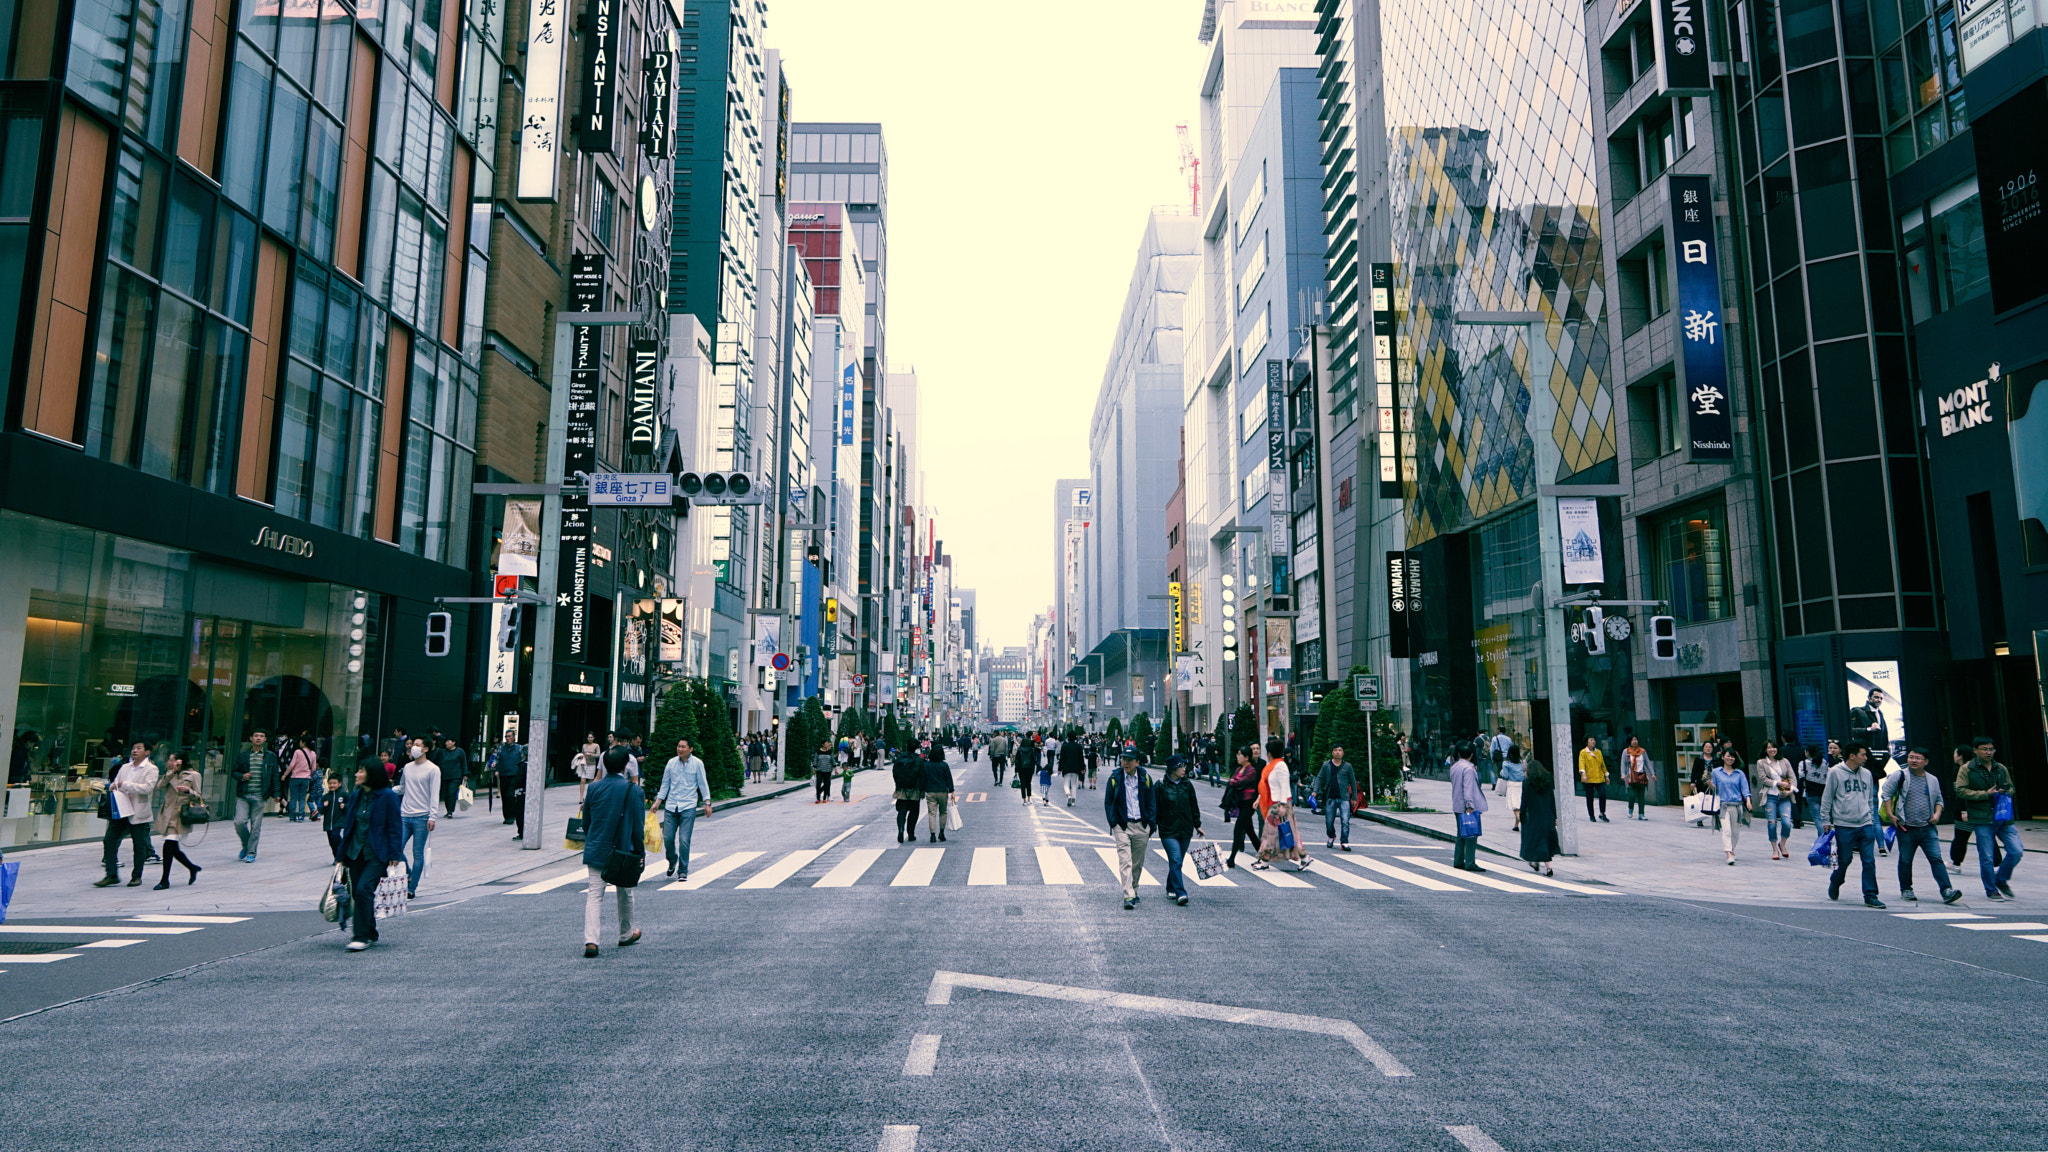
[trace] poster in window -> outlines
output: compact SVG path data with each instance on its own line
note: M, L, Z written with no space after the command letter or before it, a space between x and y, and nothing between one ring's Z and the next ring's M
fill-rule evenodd
M1899 664L1895 661L1850 661L1846 663L1849 713L1848 740L1864 743L1870 750L1873 765L1903 755L1907 743L1899 690Z
M2006 394L2009 447L2014 473L2016 499L2027 565L2048 564L2048 385L2048 363L2040 363L2006 375Z

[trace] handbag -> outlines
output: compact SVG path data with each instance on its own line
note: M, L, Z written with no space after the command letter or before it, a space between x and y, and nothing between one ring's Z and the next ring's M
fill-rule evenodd
M457 811L467 811L474 805L475 796L472 788L465 784L458 787L457 798Z
M1481 835L1482 827L1481 814L1476 812L1457 813L1457 833L1460 838L1477 838Z
M1831 866L1836 832L1830 829L1820 834L1808 855L1808 861L1811 866L1823 867Z
M948 803L946 820L948 831L960 831L963 826L958 803Z
M408 874L403 863L387 865L387 869L376 885L374 900L375 915L379 920L402 914L407 910L406 889Z
M212 819L210 811L203 801L193 801L185 805L180 815L181 822L188 827L209 823Z
M1718 795L1712 792L1704 792L1699 794L1701 798L1699 809L1701 813L1711 815L1719 812L1721 808L1721 803Z
M622 813L614 848L601 873L605 883L620 889L630 889L637 886L645 869L646 855L644 851L629 848L630 841L628 836L630 815Z
M1994 798L1992 817L1993 823L2010 822L2015 819L2015 812L2012 798L2010 794L1999 794Z
M1224 869L1217 846L1212 843L1204 842L1193 845L1188 854L1189 858L1193 861L1198 878L1206 880L1221 874Z
M1284 820L1278 823L1277 838L1278 847L1283 850L1293 850L1297 845L1293 824L1291 820Z
M4 923L7 909L10 903L17 884L20 865L19 862L0 862L0 923Z
M328 884L318 902L317 907L326 923L338 923L344 918L349 900L346 866L337 862Z

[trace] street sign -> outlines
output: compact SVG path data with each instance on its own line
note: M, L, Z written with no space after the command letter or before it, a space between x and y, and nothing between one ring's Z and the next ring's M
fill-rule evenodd
M791 666L791 659L788 653L776 652L770 658L770 665L776 672L784 672L789 670Z
M630 474L594 473L590 479L589 501L594 506L672 506L674 478L666 473Z
M1375 674L1359 674L1354 677L1354 689L1356 698L1361 708L1368 710L1376 709L1381 698L1381 678Z

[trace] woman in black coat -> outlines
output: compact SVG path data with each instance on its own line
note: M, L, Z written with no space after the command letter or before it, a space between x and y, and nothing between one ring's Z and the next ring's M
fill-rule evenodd
M1526 761L1526 777L1522 791L1520 858L1529 864L1532 871L1554 876L1550 863L1558 852L1557 829L1556 783L1554 773L1539 759L1532 754ZM1510 758L1517 756L1517 750L1510 750Z
M1255 854L1261 834L1255 825L1258 807L1259 765L1254 761L1252 748L1238 747L1235 753L1234 773L1224 787L1223 811L1233 821L1232 846L1226 865L1234 868L1236 858L1249 840Z
M919 809L922 802L922 787L923 767L921 762L908 754L897 756L892 767L898 843L909 841L914 842Z

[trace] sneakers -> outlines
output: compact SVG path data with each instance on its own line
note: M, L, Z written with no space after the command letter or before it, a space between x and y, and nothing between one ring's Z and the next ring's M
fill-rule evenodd
M1334 838L1326 838L1326 848L1335 848L1336 846Z
M365 951L370 947L369 942L360 940L352 940L346 946L346 951L357 952Z
M625 937L618 940L617 946L622 948L634 945L638 943L642 936L642 931L636 928L629 937Z
M1951 888L1944 892L1942 899L1945 904L1952 904L1960 900L1963 894L1961 890Z
M1123 910L1134 910L1136 906L1136 900L1133 898L1126 898L1123 903Z
M1887 906L1875 897L1866 897L1864 904L1868 907L1876 909L1883 909Z
M1839 881L1831 881L1828 887L1828 898L1831 900L1838 900L1841 886Z
M1340 851L1348 852L1352 851L1348 843L1344 843L1339 846Z
M1599 822L1610 822L1608 817L1603 814L1599 816Z
M411 900L416 899L416 894L413 890L408 890L406 896L406 900Z
M1187 906L1189 902L1189 897L1184 894L1175 898L1177 905L1183 907Z
M1917 897L1911 889L1906 889L1901 892L1900 896L1902 900L1909 902L1917 902Z
M1999 891L2006 899L2015 899L2014 894L2009 884L2001 883L1997 885Z
M112 886L120 883L117 875L112 874L108 874L101 879L93 883L93 887L103 887Z
M2006 898L1999 892L1995 890L1987 890L1985 899L1996 902L2003 902Z

